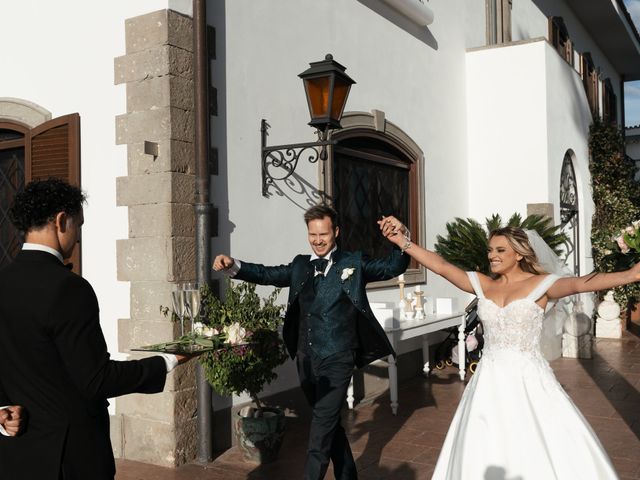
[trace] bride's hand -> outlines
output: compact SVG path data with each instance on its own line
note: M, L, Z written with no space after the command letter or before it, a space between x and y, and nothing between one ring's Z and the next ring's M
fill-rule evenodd
M383 218L377 222L383 235L384 236L395 243L403 243L403 236L406 231L405 226L398 219L393 216L388 216Z

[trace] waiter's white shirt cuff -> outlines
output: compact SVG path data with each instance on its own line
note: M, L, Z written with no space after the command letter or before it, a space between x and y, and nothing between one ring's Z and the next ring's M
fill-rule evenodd
M10 436L1 424L0 427L0 434L2 434L4 436ZM0 410L10 407L8 406L0 406Z
M176 356L172 354L160 353L162 354L159 354L164 360L166 364L167 372L168 373L172 371L178 364L178 360Z
M176 356L172 354L166 354L162 353L158 355L164 359L166 365L167 373L171 372L178 364L178 360ZM10 436L1 424L0 426L0 434L4 436ZM0 410L7 408L9 406L0 406Z
M237 259L234 259L234 263L230 268L225 271L225 274L232 278L236 276L236 274L240 271L241 267L241 261Z

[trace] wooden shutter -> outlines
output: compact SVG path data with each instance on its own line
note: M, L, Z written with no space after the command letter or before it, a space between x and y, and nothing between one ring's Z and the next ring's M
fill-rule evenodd
M599 105L598 98L599 94L598 89L598 73L594 65L591 54L585 51L582 55L582 66L581 70L583 83L587 97L589 106L594 117L599 114Z
M42 180L54 177L61 179L80 188L80 118L78 113L68 115L56 118L42 124L31 130L25 150L25 181ZM81 247L80 242L76 245L69 261L73 263L73 271L81 275Z
M603 98L603 122L609 124L617 124L617 101L610 78L606 78L603 83L604 87Z

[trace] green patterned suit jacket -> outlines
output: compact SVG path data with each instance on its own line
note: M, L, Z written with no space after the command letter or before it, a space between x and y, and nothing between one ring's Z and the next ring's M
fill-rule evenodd
M315 302L320 302L322 317L326 320L319 331L314 331L313 343L323 357L345 349L341 326L345 315L352 317L345 320L356 322L356 329L359 347L356 353L355 363L359 368L375 360L395 353L382 328L372 312L366 294L366 284L373 281L387 280L403 273L409 264L409 257L395 247L388 257L377 259L369 258L361 252L348 252L337 250L333 255L333 263L316 296ZM300 316L299 296L306 283L313 280L314 269L310 262L310 255L298 255L288 265L272 266L241 262L241 268L235 278L259 284L290 288L283 332L284 341L291 357L295 357L297 351ZM354 308L345 308L345 297L349 302Z

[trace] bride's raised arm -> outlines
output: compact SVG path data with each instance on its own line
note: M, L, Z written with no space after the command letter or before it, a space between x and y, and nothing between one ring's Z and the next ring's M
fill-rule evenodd
M602 273L596 272L580 277L570 277L558 279L546 293L551 298L560 298L578 293L606 290L619 286L640 281L640 264L637 264L629 269L624 271L609 273Z
M404 235L405 227L398 219L392 216L387 216L378 221L382 234L390 241L395 244L407 254L431 271L443 277L462 290L469 293L474 293L473 288L466 272L454 265L448 262L436 253L407 240Z

